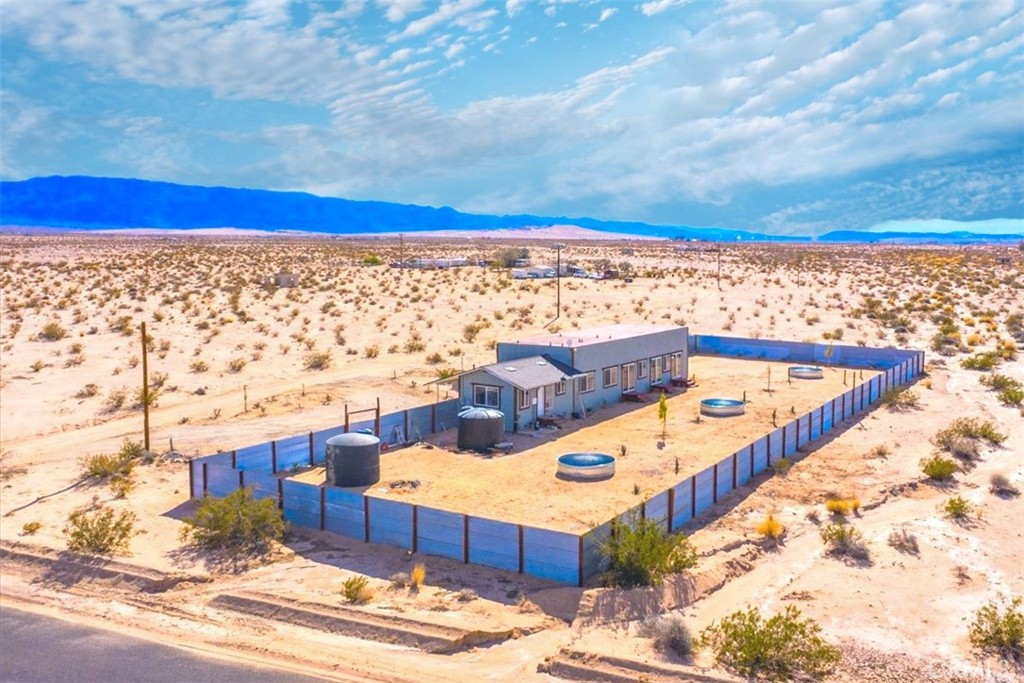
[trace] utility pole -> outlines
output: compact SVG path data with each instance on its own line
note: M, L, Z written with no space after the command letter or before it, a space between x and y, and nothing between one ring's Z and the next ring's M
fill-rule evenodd
M721 291L721 259L722 247L720 242L717 250L717 286L719 291Z
M144 415L144 449L148 452L150 448L149 403L148 374L147 343L146 324L142 321L141 328L142 354L142 372L143 376L142 391L142 400Z
M404 261L404 234L399 234L400 242L400 254L399 265L400 275L405 266Z
M561 275L560 262L560 256L561 250L567 246L563 243L556 243L551 247L556 250L556 316L544 326L546 327L551 324L560 317L560 279Z

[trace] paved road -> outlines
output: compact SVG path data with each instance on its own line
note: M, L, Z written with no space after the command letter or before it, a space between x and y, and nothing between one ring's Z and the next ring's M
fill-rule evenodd
M105 630L86 627L4 606L0 610L0 683L184 683L190 681L209 683L323 683L323 679L312 678L275 670L209 659L198 654Z

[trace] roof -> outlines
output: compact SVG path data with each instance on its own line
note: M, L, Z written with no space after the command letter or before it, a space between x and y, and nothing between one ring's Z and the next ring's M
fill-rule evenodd
M552 384L556 384L565 379L585 375L581 371L544 355L538 355L511 361L484 366L477 368L521 390L529 390Z
M686 328L675 325L657 325L624 323L615 325L610 325L583 330L574 330L570 332L544 335L504 343L565 347L577 347L606 342L612 340L620 340L674 330L685 330Z

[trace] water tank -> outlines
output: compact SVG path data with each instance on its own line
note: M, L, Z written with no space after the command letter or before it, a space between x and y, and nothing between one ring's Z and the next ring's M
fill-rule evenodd
M372 485L380 480L380 441L375 435L360 433L347 433L331 437L326 442L326 479L328 484L343 487L355 487Z
M459 413L458 439L457 444L459 449L474 450L486 450L504 440L504 415L500 410L478 407L469 407Z

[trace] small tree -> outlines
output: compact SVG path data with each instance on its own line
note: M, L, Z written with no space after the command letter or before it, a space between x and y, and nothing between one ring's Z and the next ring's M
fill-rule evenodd
M68 550L100 554L126 553L132 536L137 534L133 527L137 519L135 514L124 509L117 513L112 509L106 509L93 511L86 509L75 510L69 515L67 524L63 530L67 540Z
M667 438L667 426L668 408L666 395L663 391L659 399L658 408L658 417L662 424L662 439Z
M611 537L601 546L602 552L611 562L607 577L608 583L613 586L628 587L660 585L665 576L696 566L697 560L696 552L688 538L683 533L671 534L652 519L634 519L627 523L617 519L613 521Z
M1024 614L1021 597L1013 598L1003 611L997 604L991 602L982 607L975 613L973 621L969 628L969 639L973 648L984 654L993 655L1010 660L1019 666L1024 664Z
M262 554L268 550L271 542L283 540L287 528L281 512L277 508L274 499L255 500L251 486L238 490L222 499L204 498L195 515L184 519L185 526L181 532L182 540L204 548L228 551L239 554Z
M784 612L764 620L757 608L736 612L705 629L699 639L699 645L711 649L718 664L743 677L753 680L788 681L798 677L822 678L832 671L841 658L840 651L820 637L820 626L811 619L802 619L799 608L789 605Z

